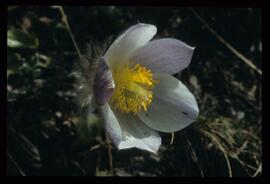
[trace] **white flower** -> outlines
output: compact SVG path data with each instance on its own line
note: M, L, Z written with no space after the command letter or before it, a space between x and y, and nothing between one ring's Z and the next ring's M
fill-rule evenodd
M188 66L191 60L194 48L177 39L167 38L150 41L157 31L157 28L153 25L140 23L131 27L116 39L106 52L103 58L103 62L106 63L98 73L106 71L106 76L113 79L101 82L94 86L95 95L97 100L100 101L102 115L104 119L106 130L118 149L125 149L134 147L156 153L161 145L161 138L158 132L164 132L168 133L178 131L190 125L196 118L199 112L198 106L196 100L192 94L183 83L170 75L176 73L182 70ZM99 94L101 88L106 89Z

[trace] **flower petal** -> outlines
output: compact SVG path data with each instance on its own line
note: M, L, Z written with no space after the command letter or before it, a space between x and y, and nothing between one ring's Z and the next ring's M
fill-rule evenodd
M101 114L104 120L105 128L106 130L110 136L114 144L118 147L122 139L122 131L117 119L113 112L107 102L105 105L100 106Z
M168 74L155 74L154 78L160 82L155 86L154 91L154 96L153 101L149 107L147 112L139 112L138 115L141 120L152 129L157 130L163 132L173 132L178 131L186 127L192 123L197 117L199 113L198 105L194 96L181 81L180 81Z
M111 138L118 149L126 149L134 147L156 153L161 144L161 138L159 134L155 131L145 125L138 117L131 114L115 113L113 112L108 104L104 104L106 105L101 106L101 111L105 121L105 127Z
M132 54L131 59L133 62L144 65L147 68L151 70L155 73L165 73L174 74L186 68L190 63L193 55L194 47L191 47L179 40L170 38L163 38L165 39L160 39L152 41L148 43L144 46L138 49Z
M119 149L125 149L135 147L140 149L149 151L153 153L157 152L161 144L161 138L158 132L155 131L147 126L136 116L132 114L117 113L117 117L123 133L123 139L119 145Z
M105 54L105 58L108 63L109 67L111 68L121 63L127 62L128 60L129 55L138 48L144 45L156 34L157 30L156 26L148 24L139 23L131 27L127 30L114 41Z

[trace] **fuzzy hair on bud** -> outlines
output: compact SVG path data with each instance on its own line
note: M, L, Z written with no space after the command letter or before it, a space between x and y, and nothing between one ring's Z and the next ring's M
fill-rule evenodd
M81 108L94 104L94 102L98 104L102 103L101 99L101 95L99 93L96 89L94 95L94 82L96 87L99 86L99 89L105 94L109 94L105 89L101 89L102 84L101 83L105 84L103 80L107 79L112 78L110 72L106 67L107 64L102 61L102 56L106 50L110 40L107 40L102 46L96 43L86 44L85 54L81 57L75 65L74 75L76 80L75 89L76 87L77 96L76 101L80 109ZM101 70L106 70L103 76ZM94 100L96 95L98 96L98 100ZM110 94L107 98L104 98L104 100L110 98ZM111 83L111 87L112 87L114 83ZM99 71L97 75L95 74Z

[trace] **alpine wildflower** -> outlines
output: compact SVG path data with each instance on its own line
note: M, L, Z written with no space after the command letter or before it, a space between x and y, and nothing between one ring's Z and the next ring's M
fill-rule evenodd
M105 128L115 145L119 149L125 149L134 147L156 153L161 145L161 138L159 132L169 133L178 131L186 127L195 121L199 113L198 105L194 96L183 83L171 75L179 72L187 67L190 63L193 55L194 47L189 46L182 41L172 38L163 38L150 41L157 32L156 26L148 24L140 23L130 27L114 41L104 55L100 59L93 81L93 88L94 98L100 109L104 122Z

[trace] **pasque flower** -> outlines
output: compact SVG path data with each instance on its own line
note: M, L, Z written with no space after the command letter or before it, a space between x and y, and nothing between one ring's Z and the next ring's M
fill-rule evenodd
M100 61L99 67L97 68L94 85L93 87L96 101L99 105L104 119L105 127L113 142L118 149L125 149L134 147L156 153L161 145L161 138L158 132L164 132L168 133L178 131L188 126L195 120L198 115L199 111L196 100L193 95L183 83L171 75L179 72L188 66L193 55L194 47L191 47L179 40L171 38L166 38L150 41L156 33L158 29L153 25L140 23L129 28L114 41Z

